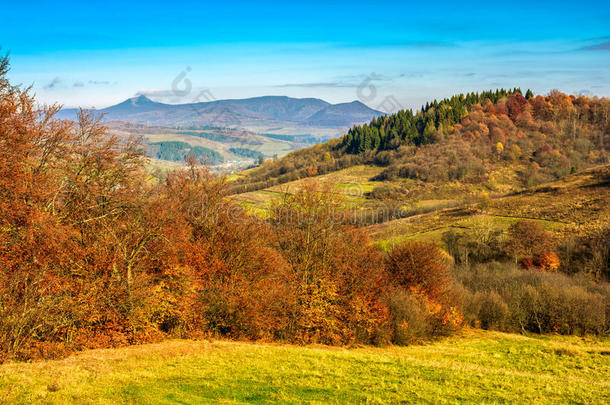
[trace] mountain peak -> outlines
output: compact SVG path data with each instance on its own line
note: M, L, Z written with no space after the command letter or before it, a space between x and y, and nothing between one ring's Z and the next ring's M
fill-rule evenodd
M129 101L134 105L138 105L155 104L155 102L150 99L146 96L142 94L140 94L133 97L128 100Z
M238 123L243 128L255 127L260 128L289 128L300 131L309 131L311 127L329 128L336 127L349 127L353 125L368 122L373 118L385 114L371 109L359 101L336 104L331 104L318 98L293 98L286 96L265 96L243 99L218 100L187 104L167 104L151 100L146 94L136 93L136 95L117 104L98 111L104 114L106 120L146 123L150 125L171 126L181 125L190 126L229 126L229 122ZM66 112L66 115L74 117L75 112Z

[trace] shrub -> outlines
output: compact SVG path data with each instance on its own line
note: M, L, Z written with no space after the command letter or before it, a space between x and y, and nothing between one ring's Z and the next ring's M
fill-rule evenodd
M412 241L397 246L390 251L388 255L387 268L390 276L396 284L404 288L414 290L422 293L434 300L441 301L445 301L448 296L451 279L448 256L443 250L430 243Z
M480 326L485 329L491 329L504 330L509 314L509 310L508 306L500 295L494 291L489 291L487 292L478 292L475 294L473 299L478 311L476 319L480 322Z
M473 217L473 224L471 228L465 231L458 232L452 229L443 233L442 240L451 255L457 264L478 263L482 263L505 258L502 247L502 234L501 230L494 229L494 225L485 216Z
M510 226L508 233L508 238L506 242L506 251L509 256L516 260L521 260L526 257L534 257L551 251L553 247L553 242L551 234L545 231L539 223L531 220L520 220Z
M558 250L561 261L560 267L562 272L572 274L580 272L586 273L598 280L610 280L610 245L607 240L610 240L610 226L607 225L599 227L589 227L586 234L582 236L576 236L565 238L561 243Z
M462 315L455 303L455 294L452 288L453 284L451 273L449 269L449 257L444 251L432 244L423 242L408 242L392 249L387 256L386 267L390 278L399 290L405 291L414 296L408 299L399 294L390 309L390 313L394 316L394 330L402 337L398 340L407 341L421 335L420 326L416 327L416 331L409 331L404 329L403 322L410 323L405 319L404 308L417 306L425 309L426 319L426 329L428 336L449 334L461 326L463 319ZM419 312L414 309L412 324L423 325L423 321ZM393 309L399 313L392 313Z
M485 328L495 328L506 331L528 331L538 333L584 334L605 334L610 332L610 286L606 283L596 283L583 276L570 276L556 272L552 273L539 271L524 270L513 264L491 263L472 267L464 266L457 269L458 278L463 286L462 303L466 319L473 325L480 325Z
M429 317L424 299L416 294L410 293L402 289L398 289L390 296L388 308L392 316L392 343L399 345L406 345L418 342L429 336L431 329Z
M560 265L559 257L553 252L543 252L537 256L534 263L537 267L544 271L557 271Z

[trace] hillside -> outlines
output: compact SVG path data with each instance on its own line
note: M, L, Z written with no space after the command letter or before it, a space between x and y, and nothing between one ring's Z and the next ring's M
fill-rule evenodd
M556 92L549 96L524 97L516 89L461 95L427 105L419 112L405 111L376 119L362 126L355 126L342 138L291 153L277 161L267 161L262 167L250 170L232 178L231 186L234 193L251 193L260 189L279 191L281 185L290 188L294 181L310 177L325 182L326 176L340 178L356 167L367 167L366 174L355 179L348 176L336 184L355 182L350 188L359 188L358 193L367 200L369 208L391 204L415 207L421 201L435 200L449 205L460 201L502 196L562 178L590 167L607 164L610 157L607 147L610 143L610 102L606 99L577 98Z
M415 181L436 188L445 183L456 182L466 185L484 185L490 192L515 190L550 181L585 168L609 162L610 126L610 101L606 99L569 96L557 91L547 96L523 97L518 89L460 95L424 106L417 113L409 110L372 120L369 124L353 127L340 139L332 140L322 145L294 152L277 162L269 162L263 167L249 172L234 183L234 192L249 191L343 169L355 165L364 164L384 168L375 180L387 180L403 182Z
M197 341L176 340L127 348L86 351L66 359L29 363L11 363L0 365L0 393L6 402L21 404L36 402L55 403L80 402L111 403L123 402L136 403L301 403L397 403L407 398L421 402L446 403L464 402L473 403L523 402L540 403L602 403L610 400L609 391L610 368L606 359L610 346L608 339L564 337L530 337L493 332L468 330L455 337L429 344L408 347L356 348L305 347L220 341Z
M460 229L472 227L472 220L488 219L495 228L505 231L510 224L520 219L531 219L539 221L550 231L559 232L582 232L584 223L590 226L610 223L610 165L603 165L551 182L518 191L490 194L485 185L465 185L455 182L428 187L413 181L406 184L399 181L375 180L384 169L380 167L359 165L322 175L290 182L255 191L233 195L232 199L247 207L254 214L266 216L272 204L279 201L285 193L293 194L301 190L307 182L314 181L329 191L342 197L346 205L357 220L381 222L365 228L373 239L385 246L402 240L413 239L429 240L441 243L442 233L450 229ZM410 192L393 196L392 191L408 188ZM391 216L397 209L404 218L395 218ZM501 172L493 172L492 176L502 176ZM505 185L506 190L513 190L509 185Z
M592 230L610 224L610 166L606 165L592 169L532 188L483 201L467 201L457 207L436 209L429 212L402 219L398 219L367 227L368 231L373 239L385 245L391 245L409 239L428 240L442 244L442 234L450 230L474 229L482 224L505 233L510 225L521 219L539 221L544 228L560 237L583 235Z
M355 122L364 122L369 121L368 117L370 117L372 112L376 116L380 116L385 115L378 111L372 111L369 107L358 101L352 101L354 102L329 105L307 118L306 117L306 122L314 126L336 127L351 126Z
M457 263L507 261L505 242L513 225L522 220L534 221L552 235L564 272L575 272L578 267L601 277L608 272L608 249L603 246L610 226L610 167L607 147L610 143L610 128L608 124L609 103L607 99L575 97L556 92L550 95L525 98L516 90L511 92L501 91L457 96L427 105L418 113L402 112L374 120L368 125L354 127L343 138L292 153L279 160L231 177L232 198L256 216L269 217L273 208L283 201L286 195L297 194L311 183L316 183L319 190L340 198L355 224L362 228L386 252L408 240L431 242L450 252ZM451 111L462 110L457 116L452 116Z

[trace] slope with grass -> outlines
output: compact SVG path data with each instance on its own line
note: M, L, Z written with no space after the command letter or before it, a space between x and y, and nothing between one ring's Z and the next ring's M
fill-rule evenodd
M610 222L610 165L603 165L570 175L556 181L525 189L507 188L508 192L493 192L484 184L464 184L457 182L429 184L413 180L374 180L383 169L373 165L358 165L337 171L273 186L264 189L232 195L232 199L246 206L251 213L265 217L272 203L280 200L285 193L292 194L302 189L305 182L313 181L319 184L321 190L337 194L354 214L377 209L389 211L395 209L397 205L402 208L404 217L369 225L367 231L384 249L405 240L415 239L440 243L443 232L452 229L469 229L483 222L494 229L504 231L512 224L520 219L529 219L537 221L547 230L560 234L575 233ZM497 178L507 174L497 170L494 174ZM398 195L386 195L393 192Z
M296 188L303 178L314 177L318 182L339 188L341 177L349 177L365 195L367 208L407 208L411 213L429 211L456 206L456 202L483 200L500 197L553 181L588 168L608 164L609 156L607 146L610 142L609 114L610 102L604 99L571 96L555 91L546 96L524 98L518 89L460 95L427 105L418 112L404 111L372 120L369 124L354 127L342 138L291 153L276 161L270 161L231 180L233 193L249 193L264 189L277 191L280 185L289 190ZM354 171L361 174L354 179Z
M374 348L370 347L342 348L310 347L218 341L204 342L178 340L126 348L87 351L62 360L0 365L0 396L8 403L115 403L119 402L140 403L383 403L415 402L452 403L458 402L483 403L511 402L518 403L601 403L610 401L610 343L609 339L548 336L533 337L466 329L458 336L422 346Z
M265 216L271 204L278 201L286 194L293 194L302 190L306 182L315 181L319 186L321 191L335 194L343 198L349 207L358 207L367 201L365 194L373 189L376 183L369 180L379 173L381 169L376 167L371 166L359 165L342 170L319 176L312 178L301 179L258 190L233 195L231 199L253 210L252 212ZM247 171L238 175L247 176Z
M444 232L451 229L469 229L485 221L485 225L504 232L512 224L522 218L537 221L547 230L562 235L569 233L573 235L582 233L590 229L610 223L610 164L586 170L550 183L480 202L465 202L459 207L432 211L427 213L374 225L367 228L372 238L385 247L409 239L427 240L439 243Z

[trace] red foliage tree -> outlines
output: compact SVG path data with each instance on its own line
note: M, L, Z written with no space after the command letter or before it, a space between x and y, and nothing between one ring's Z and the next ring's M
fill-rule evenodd
M519 93L516 93L508 96L506 102L506 106L509 112L509 116L514 122L518 116L525 111L527 105L529 105L528 100Z
M544 252L535 257L534 263L537 267L544 271L548 271L550 272L558 270L560 265L560 261L557 255L553 252Z
M527 256L531 257L539 254L552 248L553 244L552 236L542 228L538 222L529 220L519 220L509 227L509 236L506 243L507 253L512 257L517 258Z
M414 289L423 293L433 299L439 301L443 301L446 297L451 279L451 274L449 270L449 259L447 254L439 248L432 244L423 242L408 242L394 248L389 252L387 265L388 271L394 282L401 287L408 289Z

